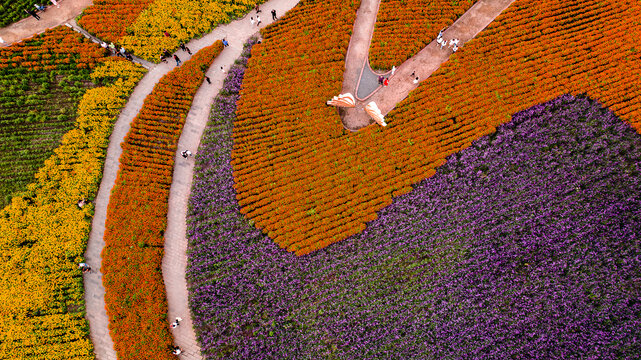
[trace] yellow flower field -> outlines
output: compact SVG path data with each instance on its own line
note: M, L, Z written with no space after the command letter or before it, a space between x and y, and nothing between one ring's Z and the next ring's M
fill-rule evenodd
M17 195L0 213L0 317L4 320L0 331L0 359L94 359L93 347L88 336L88 326L84 317L84 305L82 275L77 263L82 262L93 214L93 205L90 203L81 208L76 203L82 199L92 199L95 195L101 179L105 153L113 123L134 86L144 73L144 68L125 61L110 60L97 68L92 75L94 82L103 79L114 81L109 85L88 90L79 103L76 127L64 135L60 145L36 175L36 181L28 186L27 190Z

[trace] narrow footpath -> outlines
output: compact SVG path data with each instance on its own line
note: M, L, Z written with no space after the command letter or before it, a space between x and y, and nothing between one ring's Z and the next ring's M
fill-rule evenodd
M184 352L180 355L181 359L202 359L194 331L188 303L188 293L185 272L187 261L187 251L186 223L187 207L193 178L194 158L183 159L180 153L184 150L189 150L195 154L208 121L214 98L220 91L228 70L241 53L245 42L258 31L259 27L251 25L249 17L257 17L253 10L243 18L226 25L217 27L214 31L203 38L191 42L187 45L192 51L212 44L215 40L226 38L229 44L214 61L206 75L211 79L212 85L204 82L196 94L186 120L178 145L175 161L172 184L170 189L167 228L165 234L165 255L163 259L162 271L166 289L169 308L168 318L171 322L178 316L184 320L173 332L175 342ZM261 28L273 22L270 12L275 9L279 17L296 5L299 0L271 0L261 5ZM222 66L225 72L220 71Z
M355 131L374 123L364 109L365 105L371 101L375 102L384 115L391 111L399 102L403 100L450 57L452 50L447 47L442 49L434 40L414 56L406 61L398 67L394 75L389 78L389 87L380 87L365 101L356 101L355 108L345 108L341 110L343 125L348 130ZM484 29L515 0L479 0L463 15L444 31L443 38L448 41L452 39L460 39L459 48L464 47L466 42L473 38ZM359 33L359 39L351 38L346 58L345 73L342 92L356 94L359 78L354 78L354 69L358 67L359 75L367 64L370 43L373 30L373 25L366 41L362 38L366 35ZM354 27L359 26L361 8L364 8L364 13L370 16L375 2L378 9L379 0L363 0L359 9ZM414 84L412 75L413 71L419 78L419 83ZM364 26L368 27L368 23L363 20Z

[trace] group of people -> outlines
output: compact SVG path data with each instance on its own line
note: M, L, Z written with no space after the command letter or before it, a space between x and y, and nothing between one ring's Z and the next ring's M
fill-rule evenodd
M171 349L171 353L174 355L179 355L182 353L182 349L178 346L172 346ZM180 325L180 321L182 321L182 318L178 317L176 317L174 323L173 321L170 325L170 328L174 329L178 327Z
M37 13L37 11L43 12L46 10L47 6L40 4L34 4L35 9L37 10L28 9L24 9L25 12L33 17L37 20L39 21L40 17ZM60 7L56 0L48 0L54 5L58 8Z
M378 77L378 81L379 85L388 86L389 84L389 77L386 77L382 75L379 75ZM394 74L396 70L396 66L393 66L391 71L391 75L395 75Z
M128 60L132 61L133 57L125 48L121 46L119 50L116 50L116 46L113 42L108 45L104 42L102 42L101 45L103 48L108 49L111 53L113 55L125 58Z
M260 24L260 18L258 14L258 13L262 12L261 11L258 3L255 8L255 11L257 16L257 20ZM272 20L276 21L277 20L276 11L277 10L273 9L271 10ZM252 23L253 25L253 22Z
M250 17L250 21L251 25L257 24L255 25L260 27L261 21L260 15L257 14L261 12L259 5L258 3L255 8L256 15L256 19L253 18L255 17ZM278 19L276 14L276 10L274 9L271 10L272 20L276 21Z
M166 49L162 49L164 50L160 56L160 61L167 64L167 59L172 58L172 54ZM190 55L192 55L191 51L186 45L183 41L180 41L179 48L184 51ZM177 54L173 54L173 58L176 62L176 66L180 66L182 64L182 60L179 58ZM224 37L222 40L224 47L228 47L229 43ZM163 33L167 36L171 36L165 31ZM208 77L207 79L208 83L211 83ZM221 70L223 70L222 68L221 66Z
M161 55L161 61L166 63L167 61L166 59L171 57L171 53L166 49L163 49L163 53ZM180 41L179 45L180 49L186 52L190 55L192 55L192 54L191 50L187 47L183 41ZM176 66L180 66L182 64L182 60L179 58L177 54L174 54L173 57L176 62Z
M443 49L448 43L448 41L443 38L443 30L444 29L440 30L436 40L439 45L440 43L440 48ZM459 39L451 39L449 42L449 46L447 47L451 47L454 54L458 49L458 45L460 41Z

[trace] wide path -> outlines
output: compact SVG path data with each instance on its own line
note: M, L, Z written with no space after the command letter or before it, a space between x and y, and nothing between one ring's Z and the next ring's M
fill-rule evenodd
M179 356L184 359L201 359L200 350L193 328L188 303L188 294L185 276L187 243L186 236L186 212L193 174L193 158L183 159L180 155L181 150L188 149L195 153L207 121L213 99L220 90L226 72L240 54L246 40L272 21L270 11L275 9L279 17L297 4L299 0L272 0L261 5L261 27L251 26L249 16L255 17L254 11L243 18L221 26L202 38L190 41L187 45L194 54L199 50L225 37L230 44L215 60L207 72L212 84L204 83L196 94L179 141L172 184L169 197L168 223L165 235L165 253L162 266L163 276L166 288L169 311L168 316L169 322L178 317L183 319L179 326L172 330L175 342L184 352ZM87 262L95 271L86 277L85 292L91 336L98 360L117 359L108 330L108 317L105 310L104 291L100 269L106 215L109 196L114 185L119 166L119 159L122 152L120 145L129 130L131 122L141 109L145 98L161 78L175 67L175 62L170 59L166 65L162 63L152 68L140 81L118 119L110 139L101 186L95 200L96 209L92 225L92 229L85 258ZM183 62L191 58L187 53L180 50L176 52Z
M354 131L374 123L364 110L365 105L371 101L375 102L384 115L390 111L423 81L441 66L452 55L452 50L446 47L442 49L434 40L414 56L399 66L393 76L389 77L389 86L379 88L365 101L357 101L355 108L347 108L342 119L345 128ZM452 39L460 39L459 48L463 47L466 42L473 38L486 27L504 10L515 0L480 0L448 28L444 31L443 38L448 41ZM351 39L346 59L345 72L342 93L349 92L355 95L358 78L354 79L354 69L359 66L368 66L366 62L369 50L369 40L355 39L353 43ZM374 6L371 2L379 3L380 0L363 0L361 4L365 14L370 14ZM414 85L412 73L419 77L419 83ZM355 24L357 26L361 9L359 8ZM368 35L371 40L372 31ZM352 46L359 49L353 51ZM366 35L360 34L361 39ZM363 50L366 42L367 48ZM362 67L357 71L361 72ZM364 22L368 28L368 23Z
M362 0L356 15L345 60L345 66L343 86L341 93L349 93L356 95L356 89L363 67L368 65L366 63L368 59L370 44L376 21L380 0Z
M25 39L49 29L73 20L77 16L86 8L92 4L94 0L59 0L60 9L52 5L47 8L45 12L38 12L41 19L39 21L30 16L17 22L0 29L0 37L5 42L0 44L0 46L7 46L15 42ZM48 1L40 1L43 3L51 3Z

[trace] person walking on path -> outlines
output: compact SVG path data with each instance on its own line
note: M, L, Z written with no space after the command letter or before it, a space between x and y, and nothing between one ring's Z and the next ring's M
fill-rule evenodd
M388 86L389 84L389 79L387 78L385 78L383 82L383 86Z
M79 263L79 267L82 271L84 273L90 273L91 271L91 267L87 265L87 264L83 262L84 263Z
M393 66L391 71L391 75L395 75L394 74L396 70L396 68L397 67Z
M208 84L211 84L211 80L210 79L208 76L205 76L205 78Z
M221 68L220 67L222 73L225 73L224 67L222 65Z
M38 11L43 11L43 13L46 9L46 7L42 5L36 4L34 4L34 5Z
M250 17L250 22L252 26L255 24L255 21L253 17Z
M166 55L168 54L166 52L160 55L160 61L164 63L167 63L167 58L171 57Z
M182 353L182 351L179 346L174 346L172 352L173 355L178 355Z
M257 26L260 26L261 21L260 16L257 15Z
M419 81L419 77L415 77L415 79L413 81L414 84L417 84Z
M192 54L189 48L185 45L183 41L182 40L179 44L179 46L182 50L187 52L189 55L193 55Z
M255 10L257 14L258 13L262 11L259 9L259 4L256 4Z
M229 46L229 44L224 37L222 40L222 42L224 46L225 47Z
M277 10L273 9L271 11L272 18L274 21L277 20L276 11Z
M174 58L176 62L176 66L180 66L181 65L181 61L179 57L178 56L174 54L173 57Z
M381 75L378 76L378 81L379 85L382 85L384 80L384 77Z
M182 321L182 318L178 317L176 317L175 321L170 324L171 329L172 328L175 328L179 326L180 321Z
M37 15L35 11L26 9L23 10L30 15L35 18L39 21L40 20L40 16Z
M56 0L50 0L52 4L56 6L58 8L60 8L60 6L57 2Z
M185 150L181 152L182 157L185 158L190 157L188 156L193 156L193 155L190 150Z

